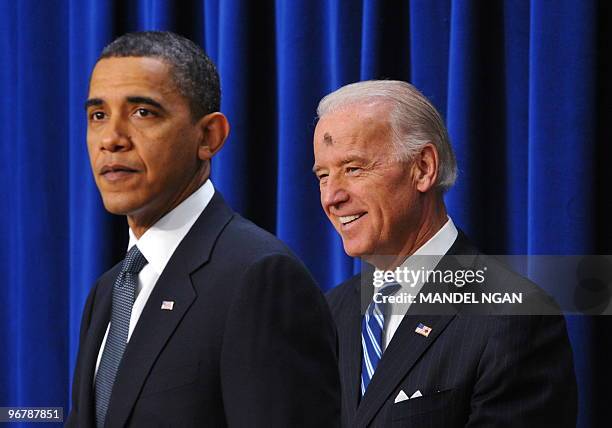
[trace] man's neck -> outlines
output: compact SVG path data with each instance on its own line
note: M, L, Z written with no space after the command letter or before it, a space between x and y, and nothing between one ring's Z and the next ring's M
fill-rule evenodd
M204 168L199 170L188 185L171 200L164 204L159 208L145 211L146 212L127 215L128 224L134 235L138 239L150 228L155 224L163 217L173 210L185 200L198 190L209 178L209 168Z
M409 257L413 254L433 237L444 225L448 220L448 215L443 201L440 196L425 207L421 213L413 233L407 237L404 247L394 255L387 254L367 256L367 262L382 270L392 270L399 266Z

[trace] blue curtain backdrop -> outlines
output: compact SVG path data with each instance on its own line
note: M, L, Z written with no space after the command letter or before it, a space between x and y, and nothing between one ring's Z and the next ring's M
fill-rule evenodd
M492 253L527 254L612 254L611 199L611 54L612 9L609 2L592 0L509 1L414 1L236 0L168 1L6 0L0 1L0 130L1 136L0 199L0 406L62 406L68 410L71 375L75 361L81 312L87 293L97 276L122 257L126 242L126 220L105 213L92 179L86 154L83 102L87 94L88 76L102 47L123 32L139 30L174 30L200 43L219 67L222 81L222 108L232 124L231 138L213 164L213 182L235 209L280 237L303 259L325 290L353 274L357 263L344 255L340 241L319 207L318 186L310 171L313 161L311 144L316 103L325 94L345 84L363 79L390 78L410 81L430 97L446 119L459 162L459 184L446 197L452 218L484 249ZM612 322L606 318L568 317L579 383L581 427L608 426Z

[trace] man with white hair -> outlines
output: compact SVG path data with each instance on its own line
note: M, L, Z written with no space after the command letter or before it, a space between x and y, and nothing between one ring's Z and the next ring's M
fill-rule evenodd
M343 427L388 426L449 427L462 426L575 426L577 409L574 367L564 319L558 315L508 315L506 304L495 308L468 304L458 282L442 289L437 281L425 276L408 284L400 279L402 269L414 272L479 272L484 278L479 290L519 290L526 308L537 311L541 302L551 302L539 287L479 253L448 216L442 195L454 184L457 174L456 162L442 118L429 101L413 85L398 81L369 81L347 85L322 99L317 110L319 119L314 136L315 173L319 181L322 208L341 237L345 252L374 266L334 288L327 297L338 329ZM461 300L429 307L418 299L443 289ZM396 298L406 294L412 296L407 301Z

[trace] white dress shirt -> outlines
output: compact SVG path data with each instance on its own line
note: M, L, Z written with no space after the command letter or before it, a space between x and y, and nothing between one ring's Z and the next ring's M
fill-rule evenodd
M446 254L453 244L458 236L458 232L451 218L449 216L447 221L440 230L400 265L401 269L405 268L416 271L422 268L426 271L435 269L442 257ZM385 321L385 328L383 340L383 350L387 347L408 310L410 305L407 303L390 303L390 314ZM396 278L398 282L403 287L394 294L407 293L414 295L418 294L424 283L422 280L414 284L409 284Z
M131 313L128 335L128 342L151 293L156 283L176 249L213 197L215 190L211 181L207 180L201 187L158 221L151 227L138 240L130 228L129 237L128 252L135 244L148 262L138 275L138 284L135 293L136 297ZM100 348L96 365L96 375L106 341L110 326L110 321Z

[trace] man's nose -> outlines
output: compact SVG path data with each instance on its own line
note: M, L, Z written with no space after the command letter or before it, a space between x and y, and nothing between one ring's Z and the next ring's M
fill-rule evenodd
M321 190L321 197L323 205L326 208L339 205L349 200L349 195L346 189L345 183L340 179L329 176L325 185Z
M102 149L112 152L116 152L129 149L132 143L127 131L127 126L121 118L113 118L109 120L103 132L101 143Z

